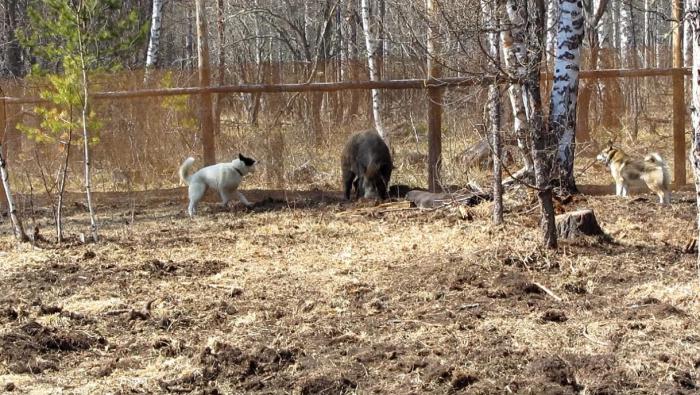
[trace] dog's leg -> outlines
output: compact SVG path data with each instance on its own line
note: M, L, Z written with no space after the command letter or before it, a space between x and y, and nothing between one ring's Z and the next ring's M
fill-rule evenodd
M248 207L251 207L252 205L240 191L236 191L239 201L241 202Z
M616 195L619 196L623 196L622 182L616 182Z
M188 192L189 198L188 214L192 217L195 215L196 207L197 205L204 195L206 191L206 185L196 182L189 184Z
M229 197L229 192L223 189L222 188L219 192L220 196L222 200L222 204L221 202L223 208L226 208L228 203L231 199L230 195Z
M659 193L659 195L661 204L666 205L670 205L670 192L668 191L663 191Z

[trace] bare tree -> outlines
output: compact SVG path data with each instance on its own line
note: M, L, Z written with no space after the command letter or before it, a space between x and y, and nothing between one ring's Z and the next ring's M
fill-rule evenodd
M700 240L700 0L688 0L690 7L686 8L685 19L691 26L691 40L693 53L692 60L693 60L691 93L692 103L691 111L693 132L692 137L691 159L694 174L696 191L697 211L698 239ZM698 274L700 276L700 250L699 248L697 264Z
M364 32L370 80L375 81L379 79L379 74L378 65L376 57L376 48L374 35L371 22L369 0L361 0L361 9L363 32ZM371 89L372 101L372 105L374 124L377 131L384 140L388 141L388 137L385 132L381 110L382 104L380 89Z
M6 162L2 153L2 144L0 144L0 177L2 182L2 186L4 190L9 212L13 227L15 237L22 242L28 241L29 239L25 232L21 219L17 213L11 191Z
M158 54L160 46L161 27L162 17L162 12L164 0L153 0L149 41L146 60L145 69L144 83L148 82L151 69L155 68L158 62Z
M504 63L509 74L515 81L511 83L508 91L513 113L513 125L517 142L524 164L524 168L514 174L512 178L504 182L510 184L518 179L526 181L531 180L534 176L534 164L528 141L530 129L526 104L526 97L521 81L527 73L528 61L528 50L525 40L526 36L525 25L528 16L526 7L516 0L506 0L499 3L502 22L501 38L504 55Z
M558 179L561 189L560 193L576 193L577 191L574 175L575 132L576 120L576 107L578 95L579 74L581 62L581 48L584 32L584 15L582 2L578 0L559 0L559 18L557 38L557 48L553 75L554 81L550 100L549 127L556 135L558 140Z
M501 129L501 101L499 87L495 81L489 88L487 105L488 109L493 163L493 202L494 202L492 219L494 224L501 224L503 221L503 196L502 173L502 152ZM500 68L500 51L498 31L497 5L486 0L480 0L485 27L488 32L488 42L489 56L491 57L496 69Z

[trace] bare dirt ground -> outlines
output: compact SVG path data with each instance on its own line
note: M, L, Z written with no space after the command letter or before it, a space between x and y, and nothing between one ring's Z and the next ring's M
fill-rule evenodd
M694 255L682 252L696 220L693 196L674 195L672 208L660 207L649 194L643 200L579 196L566 209L593 207L604 230L614 238L613 243L592 239L563 243L558 253L540 250L536 205L510 206L505 227L490 226L488 202L465 211L373 208L371 203L344 204L337 193L245 193L257 206L251 211L235 205L226 211L208 202L193 221L185 216L184 189L134 194L102 194L97 196L102 242L83 246L74 235L88 230L84 207L70 202L66 222L73 241L61 247L46 242L15 247L8 221L2 222L0 241L0 389L22 393L325 393L432 393L643 394L697 393L700 382L700 298ZM34 221L46 238L53 237L47 208L36 206ZM560 300L542 291L543 285Z

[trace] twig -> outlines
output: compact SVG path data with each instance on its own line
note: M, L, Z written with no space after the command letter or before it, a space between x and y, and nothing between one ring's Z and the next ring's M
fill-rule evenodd
M553 298L558 302L560 302L563 300L555 294L549 289L543 285L537 282L533 282L533 284L539 288L547 294Z

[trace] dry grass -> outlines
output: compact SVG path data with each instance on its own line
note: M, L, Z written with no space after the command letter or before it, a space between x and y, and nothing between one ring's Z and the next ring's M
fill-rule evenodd
M586 240L565 244L555 253L540 250L536 211L527 207L508 213L505 227L491 227L487 208L473 208L471 222L453 211L371 210L367 204L347 205L334 193L288 194L285 201L282 192L250 192L248 198L259 203L253 211L220 209L210 202L193 221L184 215L183 189L134 195L135 223L129 223L132 208L128 195L98 195L104 242L92 245L14 247L7 224L2 226L0 278L0 385L14 384L19 391L31 393L120 393L205 392L216 388L223 393L257 392L262 393L408 393L465 391L472 393L693 393L696 389L700 332L697 320L700 309L694 256L680 252L694 221L694 201L679 200L667 210L649 201L627 201L612 197L580 197L570 208L593 207L604 229L617 240L613 245ZM71 205L68 221L71 235L87 228L87 218L79 207ZM535 281L551 290L561 302L540 291ZM37 213L37 224L48 234L47 220Z

